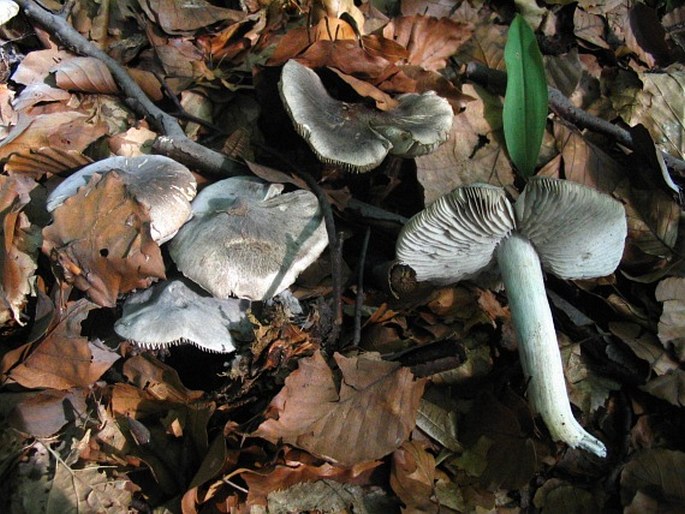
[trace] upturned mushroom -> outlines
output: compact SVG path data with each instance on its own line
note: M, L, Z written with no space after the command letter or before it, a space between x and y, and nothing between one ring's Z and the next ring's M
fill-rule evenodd
M148 155L137 157L110 157L86 166L68 177L49 195L47 202L47 212L52 212L68 198L76 194L79 189L87 184L94 174L104 174L114 170L118 172L133 197L149 209L150 217L150 235L156 243L161 244L172 238L183 224L190 218L191 212L190 202L196 195L196 182L191 172L183 165L168 157L157 155Z
M400 234L396 248L398 260L414 269L418 280L446 284L474 277L487 268L498 267L507 293L524 373L529 379L528 396L533 408L541 415L553 438L603 457L607 454L605 445L586 431L575 419L570 408L552 316L545 292L543 269L563 279L583 279L609 275L616 269L622 256L627 229L623 206L607 195L576 183L548 178L533 178L512 207L503 189L487 185L476 185L461 187L442 197L410 220Z
M186 276L218 298L234 296L251 300L267 300L290 286L304 269L317 259L329 242L317 199L313 193L302 190L281 194L283 185L265 183L253 177L233 177L215 183L202 190L192 203L193 219L184 225L169 245L170 253L179 270Z
M246 316L247 302L236 299L219 299L197 290L183 280L173 280L159 283L149 288L130 295L124 303L122 316L114 325L115 333L147 349L157 349L180 344L191 344L209 352L227 353L234 350L234 335L248 341L252 333L250 324Z
M313 70L291 59L284 65L279 86L281 98L297 132L304 138L312 150L322 162L337 164L350 171L363 172L378 167L388 154L411 157L427 154L448 139L453 119L453 111L448 101L431 91L421 94L411 93L398 96L399 105L392 110L382 111L371 108L361 103L350 103L337 100L329 95L317 74Z

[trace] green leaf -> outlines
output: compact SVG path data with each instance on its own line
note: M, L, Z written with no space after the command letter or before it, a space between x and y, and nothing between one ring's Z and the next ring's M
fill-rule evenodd
M533 32L520 14L516 16L510 27L504 55L507 72L507 85L503 111L503 121L505 140L510 157L520 172L526 177L531 176L534 170L544 133L548 106L548 95L542 57Z

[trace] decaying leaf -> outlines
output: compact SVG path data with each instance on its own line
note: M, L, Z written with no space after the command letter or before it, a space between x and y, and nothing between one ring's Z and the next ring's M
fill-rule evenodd
M297 484L304 483L310 484L320 480L331 480L344 483L362 485L368 483L371 473L380 465L380 461L372 461L359 464L346 468L323 462L304 452L290 448L286 448L283 455L283 462L278 463L268 471L259 470L259 472L247 471L241 474L248 486L248 505L267 505L267 499L274 491L286 489Z
M681 512L685 507L685 477L682 472L685 467L685 453L666 449L654 449L637 452L621 473L621 500L624 506L630 505L636 498L639 493L650 498L658 509L651 512Z
M123 181L116 172L112 171L103 177L94 176L87 185L54 211L54 222L43 230L43 252L47 254L63 279L87 293L92 300L102 306L114 306L118 295L139 288L148 287L154 279L165 278L164 265L159 247L150 236L149 212L128 194Z
M82 151L91 143L106 133L106 125L88 115L75 111L49 113L32 117L25 115L21 115L17 124L11 130L9 134L0 144L0 159L5 159L13 153L27 153L34 149L42 147L50 147L62 150L71 150Z
M86 396L88 391L84 389L73 389L66 391L48 389L36 393L32 393L26 398L17 403L8 416L8 423L15 429L35 437L49 437L57 432L70 421L79 420L84 420L87 415Z
M166 33L175 34L193 31L197 29L223 21L239 21L243 16L243 12L234 10L218 7L204 0L188 0L180 3L174 0L146 0L138 2L152 22L157 23Z
M391 487L405 505L405 512L438 513L439 509L437 502L433 501L434 491L434 483L436 479L436 466L435 457L426 451L426 444L422 444L415 441L407 441L393 453L390 481Z
M97 59L90 57L73 57L58 65L53 69L57 86L64 90L84 92L89 93L112 94L116 94L120 91L109 70L103 62Z
M447 61L471 35L472 28L466 24L456 22L447 18L415 15L395 18L383 28L383 35L405 47L410 52L407 60L408 64L419 66L425 70L438 71L446 67Z
M659 321L658 332L659 338L663 345L667 348L672 346L681 362L685 361L685 279L678 277L671 277L661 281L657 287L655 292L656 300L663 303L663 310Z
M55 473L47 499L46 512L51 513L107 512L116 513L126 513L131 503L133 492L137 489L129 479L124 476L116 477L111 477L106 474L107 470L98 466L78 467L74 465L78 458L79 451L88 444L89 430L81 441L74 440L72 448L67 455L57 458L55 451L50 450L55 457Z
M685 372L681 369L674 369L663 375L653 378L642 387L642 389L654 396L662 399L670 403L679 407L685 406Z
M424 201L426 205L458 186L482 182L504 187L511 186L515 180L510 162L503 147L501 113L501 101L481 88L465 85L462 91L477 100L467 103L465 110L455 116L448 141L429 154L416 158L417 173L419 181L424 188Z
M40 244L40 236L36 227L32 226L27 217L22 210L29 200L29 193L36 184L33 180L14 177L0 176L0 327L12 319L19 324L23 324L21 313L28 296L33 291L34 273L37 267L36 261L38 248Z
M282 390L271 402L267 417L254 434L273 442L282 441L304 449L317 456L348 466L382 457L397 448L407 437L414 426L418 404L425 382L414 378L410 371L390 362L375 359L368 355L348 358L336 354L335 359L342 373L340 388L336 387L333 373L319 352L311 357L300 360L298 369L288 377Z
M101 348L81 335L81 323L96 305L84 299L82 299L69 305L61 320L48 332L44 339L34 344L26 344L5 354L0 362L0 371L5 377L5 381L9 380L30 389L49 388L64 390L74 387L88 387L97 380L120 357L114 351Z

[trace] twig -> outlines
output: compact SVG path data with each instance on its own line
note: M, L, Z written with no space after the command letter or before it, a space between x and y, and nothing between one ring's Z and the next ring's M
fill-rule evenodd
M592 115L577 107L556 88L548 87L548 92L550 109L560 117L572 123L580 128L584 128L611 137L620 144L631 149L635 148L630 132L624 128ZM492 69L478 63L467 63L465 70L465 75L468 79L478 83L499 94L503 94L506 87L506 73L501 71ZM685 162L665 152L661 152L667 166L680 175L685 175Z
M361 331L362 309L364 298L364 273L366 257L370 235L370 227L367 226L364 237L358 263L357 291L356 293L354 317L354 332L352 342L352 346L358 346L361 340Z
M40 6L33 0L17 0L25 15L31 20L41 25L57 38L67 47L78 54L95 58L105 64L125 96L125 102L141 116L147 118L154 127L169 138L164 148L179 147L181 153L192 158L192 166L209 175L222 177L238 175L245 172L235 162L220 153L198 144L187 137L175 118L157 107L119 63L84 37L65 20Z

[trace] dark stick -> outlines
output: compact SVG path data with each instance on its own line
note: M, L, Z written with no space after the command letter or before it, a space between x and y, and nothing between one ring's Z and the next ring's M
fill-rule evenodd
M31 20L41 25L60 40L64 45L76 53L98 59L105 64L125 96L126 103L139 115L148 119L152 125L169 138L164 147L169 148L179 147L179 152L191 158L193 166L209 175L225 177L238 175L244 173L243 169L237 166L235 162L220 153L198 144L187 137L175 118L162 110L154 104L126 71L118 62L85 38L64 19L58 15L52 13L40 6L33 0L16 0L26 16Z
M352 346L358 346L361 340L361 331L362 309L364 298L364 272L366 257L370 235L370 227L367 226L364 237L358 263L357 292L356 291L354 322L354 332L352 342Z

